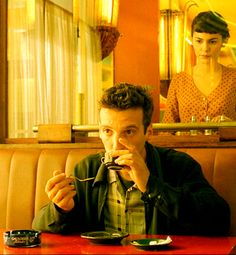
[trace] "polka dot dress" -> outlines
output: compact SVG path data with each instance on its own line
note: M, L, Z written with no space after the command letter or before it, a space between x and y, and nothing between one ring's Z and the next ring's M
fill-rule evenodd
M172 80L168 92L166 109L163 118L163 122L167 123L180 122L190 122L192 115L196 117L197 122L205 121L205 117L208 116L211 118L215 117L219 115L224 115L236 121L236 68L231 68L222 66L222 77L221 81L217 87L207 96L201 93L194 83L191 75L185 72L181 72L175 75Z

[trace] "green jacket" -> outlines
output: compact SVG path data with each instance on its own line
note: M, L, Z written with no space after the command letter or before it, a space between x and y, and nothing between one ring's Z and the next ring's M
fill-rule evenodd
M171 149L155 147L146 142L147 158L147 165L150 171L150 175L147 186L147 190L142 197L145 203L146 231L149 234L180 234L223 235L227 234L230 226L230 211L229 206L223 198L218 195L212 186L211 186L204 177L199 164L186 153L176 151ZM61 213L59 209L51 202L43 208L36 216L33 222L33 228L44 231L48 231L57 233L82 232L104 230L103 209L108 188L107 175L108 169L100 162L104 152L90 155L76 165L74 171L74 175L81 179L91 177L96 177L95 180L87 182L75 182L77 194L74 198L75 204L74 209L68 213Z

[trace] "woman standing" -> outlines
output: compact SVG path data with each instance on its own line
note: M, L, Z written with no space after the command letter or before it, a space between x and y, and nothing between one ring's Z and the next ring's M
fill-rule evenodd
M192 23L192 39L193 47L196 57L196 64L193 68L192 74L185 72L181 72L175 75L172 80L169 88L165 113L163 118L163 122L190 122L193 115L197 122L201 122L209 119L213 122L236 120L236 69L227 67L222 65L218 62L218 58L221 48L228 40L230 36L227 23L224 20L220 14L210 11L199 13L194 19Z

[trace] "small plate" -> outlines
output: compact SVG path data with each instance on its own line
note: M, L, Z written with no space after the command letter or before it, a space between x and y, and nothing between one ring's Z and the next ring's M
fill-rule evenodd
M86 232L81 234L81 237L84 238L89 239L91 242L96 243L104 243L111 244L109 243L115 244L113 243L118 243L124 238L128 236L129 234L125 232L117 232L99 231L96 231L92 232Z
M130 243L136 247L141 249L148 250L162 249L167 247L172 241L172 240L169 236L165 239L153 238L140 239L134 240L133 239Z

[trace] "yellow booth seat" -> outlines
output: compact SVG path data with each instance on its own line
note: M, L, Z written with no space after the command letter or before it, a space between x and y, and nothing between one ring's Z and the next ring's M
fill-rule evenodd
M53 144L11 145L0 145L0 228L11 229L27 229L31 228L31 223L36 212L49 201L44 191L47 180L51 177L54 170L63 170L69 175L77 162L88 154L95 153L103 149L102 144L89 144ZM208 180L225 200L229 203L231 210L231 235L236 235L236 148L178 148L178 150L184 151L193 157L201 164L203 172Z

